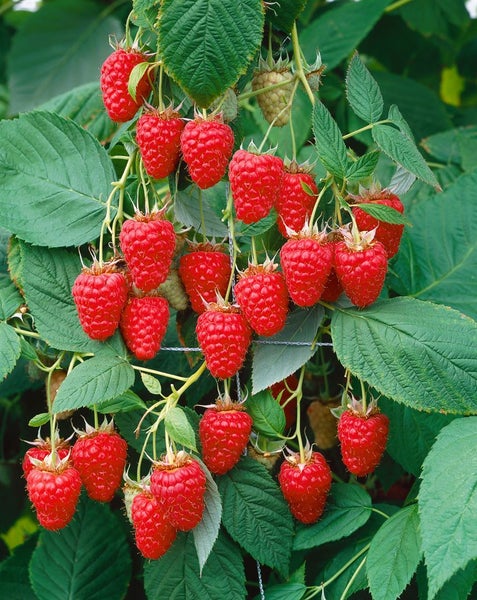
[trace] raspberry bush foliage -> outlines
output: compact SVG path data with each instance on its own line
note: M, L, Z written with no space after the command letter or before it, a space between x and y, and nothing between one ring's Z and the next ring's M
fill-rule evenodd
M140 0L117 2L49 0L32 13L13 10L10 2L0 2L0 331L1 489L0 596L9 599L211 599L463 599L476 594L477 566L477 252L476 80L473 70L477 33L463 1L373 0L328 2L300 0Z

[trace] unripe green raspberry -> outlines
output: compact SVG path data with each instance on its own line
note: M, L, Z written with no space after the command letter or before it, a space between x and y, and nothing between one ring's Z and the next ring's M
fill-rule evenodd
M254 92L278 84L284 84L278 87L265 91L257 95L257 100L264 116L268 123L273 123L277 127L282 127L288 123L291 111L291 105L288 106L293 87L293 81L294 77L286 63L279 61L270 66L265 61L261 60L259 69L255 73L252 82L252 88Z

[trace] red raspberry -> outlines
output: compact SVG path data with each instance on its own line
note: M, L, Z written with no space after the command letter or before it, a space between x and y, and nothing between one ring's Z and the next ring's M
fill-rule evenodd
M284 237L289 237L288 229L294 232L298 232L302 230L312 213L318 191L314 178L304 167L299 165L294 161L285 167L281 191L275 205L278 216L277 224L280 231Z
M384 414L372 403L366 412L360 402L353 399L353 403L341 414L338 423L338 438L341 444L341 450L343 462L349 471L357 476L365 476L374 471L380 461L386 446L389 429L389 418Z
M149 292L156 288L165 281L174 255L176 239L174 228L171 222L165 219L162 211L154 211L148 214L136 213L134 219L129 219L124 222L119 237L121 249L131 274L134 285L143 292Z
M298 385L298 379L293 373L285 379L274 384L269 388L274 398L278 399L279 403L283 408L285 414L286 422L285 429L288 430L295 424L297 415L296 413L297 409L297 401L296 397L289 401L288 401L291 396L293 391L295 391Z
M334 256L334 268L346 294L350 300L355 306L363 308L374 302L378 297L383 287L387 269L387 252L381 242L373 240L374 231L357 233L356 241L348 230L342 230L345 240L335 243Z
M81 273L77 276L72 289L72 293L82 328L89 337L96 340L104 340L113 335L118 326L122 310L127 299L128 288L126 280L123 274L115 270L113 263L101 264L96 260L90 268L84 267Z
M204 354L207 366L213 377L224 379L231 377L242 367L251 339L251 330L245 317L238 306L225 303L211 303L205 312L199 315L196 327L196 333L199 344Z
M230 256L223 252L220 247L209 243L203 243L192 246L191 251L181 257L179 265L179 273L190 301L193 310L199 314L205 311L206 303L215 302L218 292L221 296L225 296L231 274Z
M301 461L299 453L294 453L283 462L279 471L278 480L283 494L289 505L291 512L296 519L302 523L309 524L316 522L322 514L326 503L327 496L331 486L332 478L330 469L323 455L318 452L308 452L305 461Z
M199 435L201 443L203 461L211 472L218 475L222 475L232 469L239 460L242 453L246 447L252 428L252 419L249 414L245 412L242 403L232 402L230 398L218 398L215 406L207 408L200 421L199 428Z
M152 87L147 71L143 76L136 87L136 101L130 94L128 90L128 83L133 68L140 63L147 62L147 57L138 50L118 48L105 60L101 68L100 83L104 104L110 118L116 122L125 122L132 119L150 93Z
M286 285L282 274L276 271L277 265L271 261L267 261L262 265L251 265L242 273L235 287L235 293L237 301L252 328L260 336L273 336L284 328L288 311L288 294Z
M206 189L211 187L220 181L225 174L229 160L233 150L234 142L234 135L230 126L222 122L221 117L217 117L205 119L198 117L186 124L181 136L181 147L184 160L187 164L190 176L199 188Z
M81 490L82 484L79 473L71 464L68 458L59 459L58 454L49 455L40 463L34 466L28 475L26 485L30 501L34 505L39 523L48 530L57 530L63 528L70 522L74 515Z
M229 179L237 218L248 224L254 223L267 216L279 197L283 179L283 162L281 158L268 154L258 154L241 149L233 155L229 165Z
M121 484L127 456L127 443L114 429L113 422L105 422L98 430L87 424L84 432L77 432L79 436L72 449L72 460L75 468L78 472L90 498L100 502L110 502Z
M34 446L27 450L23 458L22 464L22 468L25 479L34 467L34 463L30 459L32 458L42 462L51 452L51 440L48 438L45 439L39 438L33 442L29 442ZM57 439L55 443L55 449L60 460L61 460L68 456L71 450L71 447L68 441L61 439Z
M352 208L353 214L359 230L364 231L369 231L376 228L375 239L383 244L387 252L389 258L393 257L398 251L401 239L403 233L404 225L393 224L378 220L370 215L357 206ZM404 207L399 197L387 190L383 190L378 192L371 192L360 197L354 197L355 203L364 203L384 205L393 208L402 214L404 211Z
M166 299L160 296L145 296L143 297L131 297L126 305L121 318L120 325L120 329L124 340L128 348L134 355L137 359L145 361L154 358L160 349L162 341L166 333L169 319L169 305Z
M178 112L169 108L163 111L154 110L143 113L137 122L136 131L136 139L146 171L150 176L156 179L162 179L173 173L179 163L180 155L180 137L185 125Z
M204 496L206 488L206 476L199 463L184 451L180 451L170 460L166 459L155 463L150 480L151 493L155 496L170 523L180 531L189 531L198 525L202 518L204 510Z
M167 515L163 510L161 505L155 497L147 491L142 491L135 495L131 507L131 518L135 533L135 542L138 549L144 558L156 560L163 556L172 545L177 535L177 529L171 525Z
M320 300L327 279L331 271L333 258L333 246L328 242L324 232L318 232L317 227L311 228L307 227L289 239L282 247L280 251L280 259L289 294L294 303L302 307L312 306Z

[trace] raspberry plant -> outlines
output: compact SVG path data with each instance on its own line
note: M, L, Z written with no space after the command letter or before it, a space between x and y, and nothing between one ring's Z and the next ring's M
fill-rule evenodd
M1 62L0 183L0 385L5 503L1 524L0 590L3 598L139 598L291 600L365 598L376 600L465 598L476 593L477 370L476 243L475 76L466 64L475 46L475 30L461 0L431 3L426 0L346 0L332 5L304 0L135 0L129 3L84 2L74 9L62 0L52 0L30 15L14 14L9 3L0 4L0 27L9 75ZM387 41L398 37L405 47L421 49L423 58L395 56Z

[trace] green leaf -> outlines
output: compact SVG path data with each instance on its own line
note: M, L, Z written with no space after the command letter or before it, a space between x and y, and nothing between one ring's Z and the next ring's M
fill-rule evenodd
M196 450L196 444L195 433L183 409L177 406L168 410L165 417L165 427L168 434L177 444L182 445L193 450Z
M11 326L4 322L0 322L0 381L4 379L14 368L21 353L21 349L20 338Z
M380 221L383 221L387 223L409 225L409 220L398 211L391 207L385 205L368 203L357 203L352 206L357 206L365 212Z
M347 98L350 105L355 114L367 123L374 123L379 120L383 112L384 104L382 94L376 81L366 67L357 53L355 53L349 65L346 77L346 88Z
M315 138L315 148L319 159L326 169L331 173L340 178L344 178L347 170L347 151L340 131L337 124L326 107L321 102L317 101L314 106L313 110L312 125Z
M349 162L346 174L346 178L351 181L358 181L367 178L373 174L379 161L380 153L376 151L372 151L363 155L353 162Z
M133 10L131 14L133 22L139 27L148 27L152 29L154 26L157 18L158 8L161 0L133 0Z
M372 540L366 563L366 568L369 585L373 600L387 600L391 598L398 598L408 584L416 570L421 558L421 543L419 529L419 519L417 507L415 504L402 509L385 521Z
M131 574L131 562L126 537L117 519L112 513L108 505L90 501L84 493L78 505L74 519L61 533L45 530L41 533L39 543L33 554L30 566L31 582L39 600L64 600L69 597L78 600L103 600L107 598L123 598L126 592Z
M253 420L253 429L266 436L273 438L278 437L282 434L286 424L286 420L284 412L280 405L274 398L269 390L261 390L263 391L249 397L246 402L246 408Z
M392 121L393 124L397 126L399 130L411 140L414 141L414 136L412 131L409 125L401 113L398 107L394 104L390 106L388 114L388 119Z
M312 344L324 316L324 310L321 306L317 305L308 311L300 309L289 313L285 327L277 334L268 338L260 338L255 347L253 358L253 386L252 393L256 394L293 373L310 359L318 348Z
M432 34L438 34L441 38L450 35L449 28L450 24L456 25L462 27L468 23L470 18L468 13L463 3L459 0L421 0L408 6L403 6L399 12L406 21L411 29L415 29L426 37Z
M152 64L147 61L134 65L129 77L128 84L128 91L132 98L136 101L137 86Z
M163 59L166 70L199 106L206 107L233 85L246 70L249 63L259 48L262 37L264 20L263 7L260 0L164 0L161 5L159 24L159 52Z
M101 64L112 51L108 41L109 35L115 35L119 40L123 34L123 29L119 21L108 11L102 11L100 7L93 2L85 1L73 3L68 0L57 0L53 3L43 4L24 21L14 37L9 57L9 68L10 110L12 114L29 111L49 99L82 84L98 80Z
M452 309L427 302L405 297L380 301L364 310L336 306L331 323L331 331L335 353L341 364L362 380L366 381L380 393L415 409L447 413L460 413L475 412L477 408L475 393L477 381L475 340L477 333L477 323Z
M239 548L224 534L220 533L218 538L201 574L194 544L193 535L179 532L177 539L165 555L156 561L150 561L145 564L144 571L144 587L148 600L162 600L169 599L184 600L188 599L213 600L222 600L226 598L241 599L246 597L245 576L242 557Z
M358 485L337 483L332 486L323 515L317 523L309 526L298 526L293 546L293 550L304 550L347 537L366 523L371 515L371 499L368 493Z
M208 195L216 193L214 189L201 191L197 186L191 186L185 190L178 192L175 197L174 206L174 211L175 219L187 227L193 227L198 232L205 233L202 231L204 223L206 235L215 236L219 238L224 237L228 235L228 231L226 226L215 213L209 205L206 199ZM224 189L224 199L225 197L225 187ZM221 188L219 183L217 187Z
M2 191L0 206L4 227L16 234L20 238L33 244L54 247L79 245L90 241L99 235L102 223L106 215L106 203L110 190L110 183L116 178L112 164L104 149L93 135L74 122L54 114L45 112L25 114L14 120L7 120L0 123L0 184Z
M140 373L142 382L149 393L156 395L161 395L162 389L161 383L157 378L150 374L143 372Z
M287 574L292 542L293 522L287 505L276 483L265 467L248 457L242 457L238 464L230 471L218 479L218 487L223 501L223 523L228 533L255 559L261 563L277 569L281 574Z
M96 405L97 410L101 413L106 414L110 414L120 412L126 412L139 409L145 411L147 407L141 398L131 390L128 390L120 395L105 402L102 402Z
M37 598L32 589L28 573L30 560L38 540L37 535L31 537L24 543L16 548L13 554L5 560L0 563L0 589L3 598L10 600L36 600Z
M149 456L154 456L154 443L153 436L149 435L147 444L145 446L146 436L149 428L156 424L157 416L150 413L143 419L144 414L144 410L133 410L126 412L120 412L114 415L115 422L121 434L126 440L130 446L140 453L144 450ZM157 428L155 444L157 456L161 456L165 451L165 432L164 423L162 420ZM141 428L138 436L135 431L141 421Z
M477 296L475 292L475 275L477 268L477 215L475 209L477 198L477 171L461 176L443 192L411 207L408 217L413 222L413 227L405 232L399 253L394 263L389 281L390 286L400 294L411 295L418 298L448 305L472 317L477 319Z
M301 600L307 588L303 583L283 583L281 584L277 584L265 587L265 600Z
M6 274L0 274L0 320L6 320L14 314L23 302L23 299L18 290L14 284Z
M421 145L429 154L438 160L447 163L452 163L463 166L464 170L468 170L463 165L467 162L466 157L468 149L471 148L474 155L477 153L477 126L469 126L465 127L460 127L437 133L422 140Z
M68 375L61 385L54 401L54 411L59 412L102 403L121 395L133 385L135 373L130 364L125 360L113 354L104 353L87 360L75 367Z
M372 130L373 139L380 149L388 156L399 165L426 183L438 190L440 186L434 174L427 165L424 159L413 142L404 134L400 130L388 125L375 125Z
M50 418L50 417L49 413L39 413L30 419L28 423L29 426L32 427L38 428L45 424L49 422Z
M297 19L307 3L307 0L278 0L275 6L273 6L273 10L267 11L266 16L271 22L275 28L279 29L284 32L289 33L291 32L295 20Z
M423 465L422 480L418 501L421 524L422 543L429 580L429 598L434 598L435 594L452 575L462 569L477 556L477 527L475 516L477 509L477 438L475 434L477 425L477 417L455 419L441 431Z

